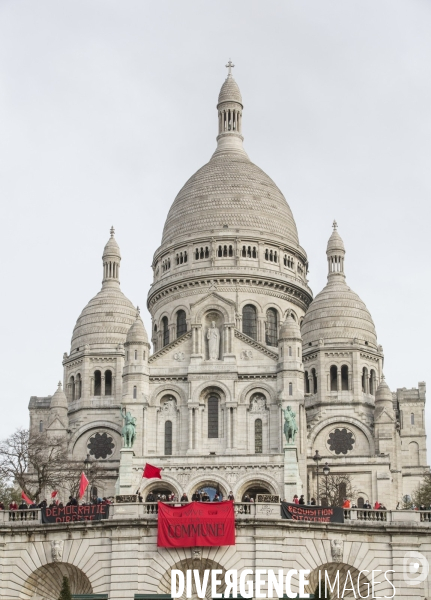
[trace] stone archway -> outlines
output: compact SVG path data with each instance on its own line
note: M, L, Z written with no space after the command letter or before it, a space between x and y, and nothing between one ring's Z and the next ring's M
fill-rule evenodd
M203 558L201 548L193 548L191 551L191 557L183 560L172 566L172 568L165 572L160 582L159 589L159 593L167 594L171 594L171 571L174 569L182 571L185 575L187 570L198 570L201 583L202 583L205 570L220 570L223 572L218 575L218 579L222 581L221 585L217 586L217 593L223 593L226 586L224 579L226 570L218 563L208 558ZM205 596L206 600L211 600L211 579L209 578ZM197 590L193 578L192 583L192 600L198 600ZM180 600L186 600L186 588L183 594Z
M340 598L359 598L358 589L363 598L368 598L370 582L365 574L361 572L356 568L344 563L338 562L333 562L321 565L312 571L308 577L309 583L305 588L305 593L314 594L316 598L327 598L331 600L337 600ZM325 590L324 586L325 578L325 570L330 580L331 584L333 584L339 572L339 587L340 595L337 594L337 588L332 592L325 596ZM321 590L321 594L315 594L319 586L319 572L320 570L322 585ZM345 584L347 578L346 593L342 594ZM352 587L351 582L354 584L355 592L347 588ZM349 579L350 574L351 580Z
M68 563L55 562L43 566L34 571L27 579L20 594L20 600L57 600L59 598L64 576L68 577L71 591L72 594L90 594L94 591L91 584L85 573L78 568Z

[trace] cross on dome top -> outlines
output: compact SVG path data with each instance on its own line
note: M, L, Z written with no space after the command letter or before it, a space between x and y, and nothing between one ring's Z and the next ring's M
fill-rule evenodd
M333 227L334 231L336 230L338 226L336 220L334 220L333 223Z
M228 74L228 76L232 76L232 68L236 67L235 66L230 59L229 59L228 63L224 66L229 69Z
M111 226L110 233L111 238L114 237L115 231L114 226Z

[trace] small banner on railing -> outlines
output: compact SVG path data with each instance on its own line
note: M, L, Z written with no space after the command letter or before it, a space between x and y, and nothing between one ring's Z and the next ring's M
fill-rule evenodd
M333 522L344 523L344 509L341 507L332 507L312 506L295 504L293 503L281 502L281 518L299 521L320 522Z
M158 503L158 537L157 546L162 547L191 547L235 545L235 522L233 501L224 501L213 503L192 502L183 506L175 507L162 503Z
M51 508L47 507L41 510L43 523L54 523L65 522L84 521L88 520L91 521L105 519L109 518L109 505L97 504L96 505L68 506L60 508L56 506Z

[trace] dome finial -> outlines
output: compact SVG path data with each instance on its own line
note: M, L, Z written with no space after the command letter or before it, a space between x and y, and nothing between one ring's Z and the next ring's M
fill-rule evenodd
M228 62L225 66L229 69L228 73L228 77L231 77L232 75L232 68L236 67L235 66L232 62L230 58Z
M139 318L140 316L140 308L141 307L137 306L136 318Z
M115 233L115 231L114 226L111 226L110 233L111 238L113 238Z
M338 226L338 225L335 219L334 218L333 225L333 230L336 231Z

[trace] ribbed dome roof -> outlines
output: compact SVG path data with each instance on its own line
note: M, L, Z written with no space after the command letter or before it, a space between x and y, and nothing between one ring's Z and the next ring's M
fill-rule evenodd
M148 343L148 336L141 318L138 310L134 323L133 323L127 334L126 340L126 344L141 343Z
M236 82L232 76L228 76L222 86L219 95L218 100L218 104L225 102L231 101L236 102L242 104L242 98L240 90Z
M320 339L346 341L355 338L366 341L375 346L377 345L377 338L374 324L371 316L366 306L359 296L348 287L344 278L332 278L322 291L317 295L308 308L301 327L304 348L311 343L316 342Z
M136 317L136 308L132 303L122 292L119 286L104 285L99 293L93 298L89 302L83 310L77 321L73 332L71 344L71 352L88 344L93 347L111 345L124 344L128 332Z
M180 236L185 238L222 229L239 230L239 235L251 230L255 232L281 237L287 243L298 244L298 233L292 213L282 193L268 175L250 161L246 155L235 152L228 152L213 156L211 160L193 175L179 192L168 214L163 233L162 244Z
M345 252L344 242L343 241L336 228L334 228L334 230L328 241L327 248L327 253L337 252L338 251Z
M279 339L290 339L298 337L300 339L301 335L299 324L289 315L287 315L286 320L280 325Z

